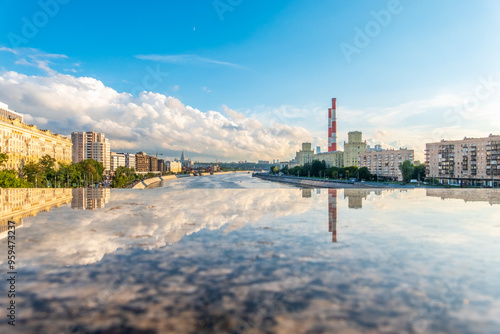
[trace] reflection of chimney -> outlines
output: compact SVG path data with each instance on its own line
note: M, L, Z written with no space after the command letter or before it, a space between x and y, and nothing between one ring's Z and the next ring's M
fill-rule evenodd
M336 98L332 98L332 108L328 108L328 152L332 152L337 151L336 135L337 131L337 127L336 123L337 119L336 112Z
M328 220L329 224L329 232L332 232L332 242L337 242L337 190L335 189L328 189L328 212L329 216Z

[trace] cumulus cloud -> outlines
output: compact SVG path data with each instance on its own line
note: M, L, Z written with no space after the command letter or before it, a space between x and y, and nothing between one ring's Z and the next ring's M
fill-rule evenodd
M217 111L203 112L190 106L186 106L179 99L152 92L142 92L136 97L126 93L119 93L96 79L88 77L78 77L57 73L49 77L39 76L29 76L16 72L11 71L0 74L0 100L25 115L27 120L41 124L52 131L67 135L74 131L96 131L105 133L111 142L112 151L158 151L170 153L187 150L191 158L229 160L288 159L303 141L309 141L313 138L306 129L277 122L271 125L265 126L257 119L241 115L224 106L224 114Z

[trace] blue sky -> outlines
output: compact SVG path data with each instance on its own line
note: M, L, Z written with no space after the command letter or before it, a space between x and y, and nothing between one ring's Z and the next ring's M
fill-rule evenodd
M0 100L18 111L28 113L32 121L66 134L73 125L78 131L109 122L115 129L109 135L115 150L158 149L174 157L183 147L192 158L232 160L265 158L285 160L292 157L301 140L310 140L326 149L326 112L332 97L338 98L339 140L345 140L348 131L361 130L370 143L381 143L387 147L409 146L422 154L426 141L486 135L500 132L498 117L500 70L498 59L500 52L500 3L493 1L419 1L415 0L387 1L265 1L251 0L115 2L64 0L22 2L7 0L2 2L0 14L0 66L3 77ZM76 99L83 84L84 90L80 96L99 96L99 103L104 103L98 115L90 115L89 106L77 109L68 97L69 111L61 116L64 106L50 102L50 91L41 97L36 94L45 87L66 87L55 94L74 94ZM189 128L182 123L171 129L168 120L173 109L181 109L189 106L202 113L188 116ZM130 103L145 110L133 114L144 119L132 129L119 122L121 112L126 113ZM210 111L223 118L224 128L232 127L231 134L211 135L220 123L205 126ZM155 102L149 101L146 106L141 92L155 92ZM193 143L210 135L215 142L205 145ZM162 141L161 131L176 133L184 139L165 134L166 143ZM205 135L186 140L196 129ZM133 131L135 136L119 136L123 131ZM132 94L131 100L123 101L123 92ZM158 116L151 110L162 103ZM164 104L165 97L174 97L175 101ZM147 140L148 132L161 132ZM30 88L34 89L33 98L27 97ZM35 104L44 109L37 114ZM118 94L109 100L111 90ZM27 28L31 23L36 31ZM25 77L13 79L16 74Z

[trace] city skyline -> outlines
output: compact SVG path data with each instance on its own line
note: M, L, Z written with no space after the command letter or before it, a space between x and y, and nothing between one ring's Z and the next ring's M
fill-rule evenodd
M273 3L241 1L199 2L197 8L184 3L162 2L150 7L88 3L49 0L27 5L7 1L2 12L3 32L0 37L0 100L25 116L25 122L66 136L75 131L98 131L109 137L113 151L134 153L141 150L158 151L174 158L183 149L194 161L289 160L304 141L327 151L326 113L332 96L338 98L338 141L340 150L350 131L362 131L369 145L380 144L386 148L408 147L415 150L415 160L424 161L425 143L500 134L500 120L495 115L500 105L500 69L495 58L499 48L496 17L500 5L491 1L482 1L454 6L450 0L435 5L411 1L377 1L368 3L348 4L330 1ZM78 25L90 17L94 25ZM129 26L131 16L140 24Z

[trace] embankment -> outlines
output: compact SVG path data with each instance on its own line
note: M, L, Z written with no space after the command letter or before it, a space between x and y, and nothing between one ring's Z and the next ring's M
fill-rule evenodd
M360 189L377 188L376 186L368 185L362 183L345 181L315 179L309 178L298 177L288 176L279 176L267 174L255 174L255 177L268 181L284 183L293 184L301 187L316 188L356 188Z

